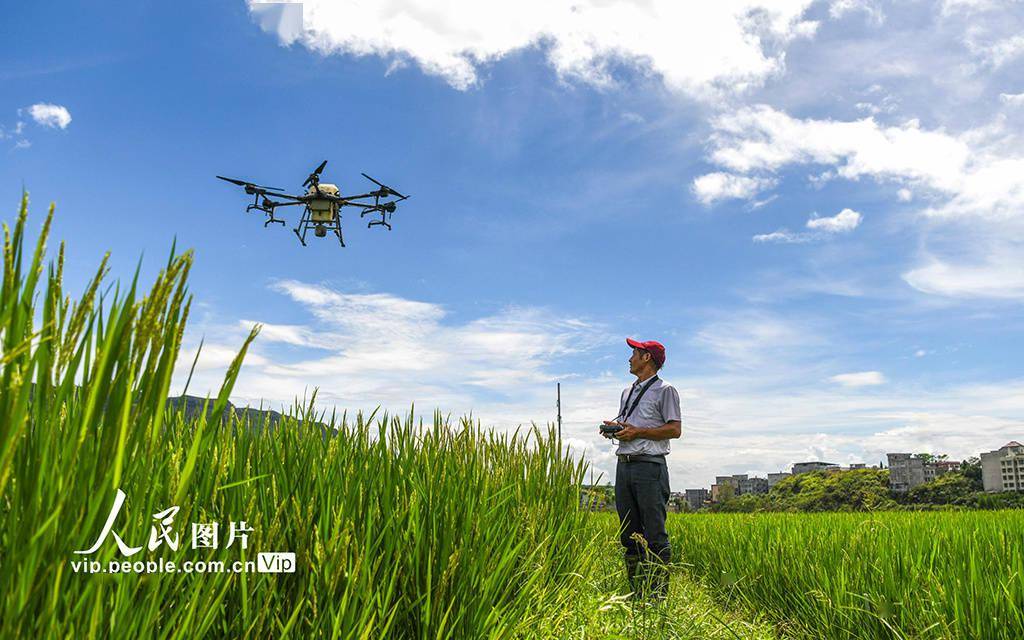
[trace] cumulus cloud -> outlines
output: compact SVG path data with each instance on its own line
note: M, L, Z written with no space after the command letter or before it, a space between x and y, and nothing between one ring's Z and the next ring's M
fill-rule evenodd
M830 217L812 217L806 224L807 228L820 231L831 234L847 233L857 228L862 221L862 217L860 213L848 208L847 207L834 216Z
M789 165L825 165L833 167L838 177L854 180L863 177L921 182L933 188L954 192L964 183L971 151L967 143L943 132L922 130L916 121L909 121L902 126L884 127L871 118L853 121L798 119L766 105L757 105L721 115L712 122L713 127L711 160L721 166L741 174L757 171L777 171Z
M845 208L833 217L819 217L815 214L805 223L810 232L792 232L784 228L770 233L753 236L753 241L759 243L782 243L789 244L806 243L831 237L836 235L848 233L857 228L862 220L861 213Z
M830 378L830 380L843 386L848 387L854 387L875 386L884 384L886 380L883 374L878 371L865 371L863 372L854 372L835 375Z
M694 181L692 187L693 194L704 204L709 205L722 199L749 199L761 191L774 185L775 181L770 179L744 176L718 172L698 176Z
M783 68L785 44L796 38L812 36L818 24L802 18L812 0L742 0L726 3L697 3L657 0L641 3L623 0L534 0L482 2L456 0L439 4L425 0L404 0L388 3L340 3L327 0L304 0L300 31L278 14L270 15L262 3L249 0L249 7L265 30L273 31L286 46L296 42L320 54L376 55L387 59L412 59L424 72L442 77L455 88L465 89L478 83L481 66L531 48L542 48L557 74L601 86L613 82L611 68L620 62L660 78L669 88L697 95L742 89L759 84Z
M38 103L32 105L26 109L30 117L39 125L52 128L66 129L72 119L70 113L66 107L59 105L47 103Z

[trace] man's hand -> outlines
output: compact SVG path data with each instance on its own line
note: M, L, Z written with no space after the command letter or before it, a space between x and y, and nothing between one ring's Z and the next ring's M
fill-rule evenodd
M604 424L610 426L619 426L623 428L615 434L607 435L605 437L618 439L618 440L627 442L635 439L640 436L641 430L625 422L613 421L604 421Z

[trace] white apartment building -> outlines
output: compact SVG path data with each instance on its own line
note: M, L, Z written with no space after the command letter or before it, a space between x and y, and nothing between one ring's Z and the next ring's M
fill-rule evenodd
M1011 441L999 449L991 452L981 454L982 476L985 491L991 492L1008 491L1024 491L1024 446L1016 441Z

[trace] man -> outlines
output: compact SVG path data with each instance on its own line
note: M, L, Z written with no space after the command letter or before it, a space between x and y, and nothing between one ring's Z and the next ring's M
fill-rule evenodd
M665 362L665 347L658 342L626 339L633 352L629 360L630 373L636 376L636 381L622 393L619 413L614 421L604 421L605 425L622 427L613 435L604 435L618 440L615 497L620 523L620 541L625 550L627 576L634 593L644 594L649 586L656 597L665 598L668 590L668 571L665 565L671 561L671 551L665 525L667 503L670 496L669 475L665 457L670 450L669 440L681 436L681 415L679 394L674 387L660 379L657 374Z

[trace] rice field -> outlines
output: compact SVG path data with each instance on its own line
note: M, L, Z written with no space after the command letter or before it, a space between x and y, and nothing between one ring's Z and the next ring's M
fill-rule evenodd
M204 412L169 406L171 379L191 305L187 284L193 254L172 252L152 286L108 284L105 256L78 297L64 291L64 245L46 265L52 207L35 242L29 244L27 196L12 230L4 224L3 279L0 289L0 638L156 638L570 638L618 637L735 638L737 628L760 640L773 638L770 627L718 612L695 582L676 582L679 608L654 610L627 602L613 536L578 504L587 465L564 454L551 428L496 434L465 420L453 421L436 412L425 422L409 416L317 414L315 396L295 404L279 422L251 423L251 415L225 411L233 385L259 327L254 327ZM263 551L294 555L292 564L276 563L274 572L257 572Z
M224 411L247 350L260 331L254 326L204 413L169 407L171 379L191 305L187 282L194 255L172 253L153 284L107 287L104 257L84 291L73 297L63 289L64 246L46 263L52 207L35 242L28 243L26 198L13 229L5 228L0 314L0 637L323 638L677 638L681 639L934 638L1010 639L1024 637L1023 518L1019 513L672 515L668 526L677 560L668 603L652 606L628 600L614 515L579 508L587 464L566 454L550 427L498 435L468 421L407 416L317 413L315 397L300 401L275 425ZM263 552L294 553L294 571L181 571L188 564L257 566ZM219 523L220 539L196 535Z
M50 217L32 254L25 254L26 202L13 229L5 233L0 391L0 615L3 637L148 637L157 631L167 638L317 636L347 638L414 638L523 637L532 628L558 628L559 616L587 568L595 534L577 503L585 466L562 455L549 433L534 430L508 435L490 434L467 422L451 422L436 414L428 425L392 416L316 416L312 398L273 428L219 420L167 409L170 380L190 305L186 285L192 254L172 255L154 285L142 292L137 282L100 296L105 260L82 296L73 303L62 289L63 253L44 271L42 260ZM301 567L293 573L160 573L126 576L75 571L72 561L162 560L166 562L251 560L257 552L292 552ZM110 538L92 554L80 555L102 531L119 489L126 497L112 530L132 549L162 530L170 508L177 506L164 544L127 554ZM220 417L257 326L240 349L208 414ZM220 523L220 546L191 548L186 523ZM224 544L229 523L248 533L248 549ZM324 438L321 423L338 435Z
M693 573L731 602L765 613L813 638L891 638L1005 640L1024 638L1024 511L983 511L979 512L930 512L733 514L681 515L671 516L668 529L678 558Z

